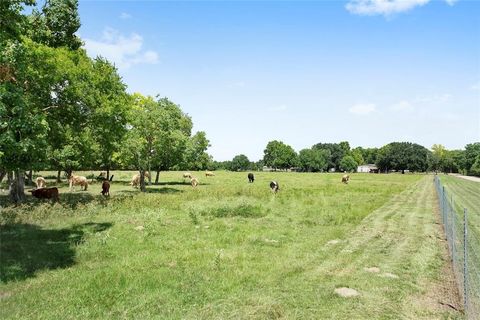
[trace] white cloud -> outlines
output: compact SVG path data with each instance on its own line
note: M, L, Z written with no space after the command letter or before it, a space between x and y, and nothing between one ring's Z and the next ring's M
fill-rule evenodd
M413 111L414 109L414 107L410 102L403 100L391 106L390 107L391 110L401 112L406 112Z
M375 104L357 104L349 108L349 112L359 115L366 115L371 113L375 111L376 107Z
M129 14L125 12L122 12L119 17L121 19L130 19L132 16Z
M352 0L347 3L345 7L350 13L360 15L379 15L390 16L394 14L405 12L413 9L413 8L425 5L432 0ZM445 0L446 3L451 6L454 5L457 0Z
M116 30L111 28L106 28L104 29L101 40L96 40L85 38L85 48L88 54L93 57L100 56L104 57L115 64L119 69L127 69L132 65L145 63L148 64L156 64L159 60L158 54L154 51L149 50L145 51L142 51L143 39L140 35L133 33L129 36L125 36L121 34Z

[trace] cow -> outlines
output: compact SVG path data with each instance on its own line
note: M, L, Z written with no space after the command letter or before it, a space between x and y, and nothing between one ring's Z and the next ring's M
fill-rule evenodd
M98 180L102 181L107 179L107 175L105 171L102 171L96 178L96 180Z
M254 181L254 174L252 173L248 173L248 177L249 183L253 183Z
M191 180L191 185L192 187L196 187L199 183L200 182L196 179L198 178L192 177Z
M350 178L348 174L346 174L342 176L342 181L343 183L348 184L348 182Z
M75 185L81 185L81 191L83 186L83 190L86 191L88 187L88 181L86 177L82 176L77 176L71 175L70 179L69 177L70 191L73 191Z
M102 189L101 194L104 196L110 196L109 190L110 188L110 184L108 180L104 180L102 184Z
M214 173L210 171L206 171L205 174L206 177L212 176L216 176L215 175Z
M39 199L52 199L55 201L59 201L59 195L58 188L54 187L50 187L52 188L43 188L28 190L33 194L31 195Z
M187 178L191 180L192 178L192 176L190 172L184 172L183 175L183 181L185 184L185 179Z
M46 182L44 178L42 177L37 177L35 181L37 189L41 188L45 188L46 186Z
M140 184L140 173L136 173L132 178L131 183L130 183L132 187L137 188ZM150 174L148 172L144 172L144 179L146 178L150 178Z
M277 193L279 190L279 186L278 182L274 181L271 181L270 183L270 187L272 191L272 192Z

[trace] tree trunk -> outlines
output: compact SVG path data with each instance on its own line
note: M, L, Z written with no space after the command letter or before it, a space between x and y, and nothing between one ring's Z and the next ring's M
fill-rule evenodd
M405 170L403 168L402 170L402 174L405 174Z
M158 184L159 180L159 176L160 170L157 170L156 173L155 184Z
M9 172L9 178L10 182L9 187L9 193L11 201L15 203L19 203L24 201L25 199L24 186L24 171L20 170L15 170L13 176L11 172L10 174Z
M0 171L0 184L2 182L4 178L7 173L6 171Z
M61 181L61 170L58 170L57 173L57 183L60 183Z
M141 169L139 170L140 174L140 189L142 192L146 192L145 177L145 170Z
M70 180L70 178L72 175L73 170L71 169L69 169L65 171L67 175L68 180Z
M31 169L27 175L27 185L33 185L33 172Z
M106 180L109 180L110 178L110 176L109 171L110 173L109 167L107 167L106 171L107 177L106 175Z

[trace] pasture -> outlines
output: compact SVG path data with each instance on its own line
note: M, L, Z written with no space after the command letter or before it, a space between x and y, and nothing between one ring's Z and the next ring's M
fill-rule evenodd
M60 185L60 204L29 198L26 204L15 207L6 204L6 195L1 195L0 319L92 319L101 318L124 319L429 319L462 318L462 314L447 305L458 306L447 261L432 176L389 174L352 174L349 184L340 183L342 174L255 173L255 183L248 183L247 173L215 172L216 176L206 178L203 172L192 173L200 179L197 189L183 181L181 172L161 172L159 185L147 186L148 192L142 193L128 185L133 172L113 172L114 178L108 200L100 195L101 183L97 182L84 191L69 192L66 182ZM333 291L343 287L356 290L357 296L341 297ZM267 185L273 178L280 183L280 192L274 196ZM52 180L47 179L48 186L53 186ZM52 171L43 176L55 176Z

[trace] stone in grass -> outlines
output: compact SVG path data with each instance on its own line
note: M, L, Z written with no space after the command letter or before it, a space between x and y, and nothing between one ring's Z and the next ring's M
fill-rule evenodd
M350 288L344 287L340 287L342 288L336 288L334 291L336 294L342 297L348 298L350 297L354 297L359 295L359 293L357 290Z
M365 267L364 270L368 272L374 273L378 273L380 272L380 268L376 267Z
M135 230L140 231L144 230L144 226L139 226L135 227Z
M386 277L391 278L395 278L393 279L399 278L398 275L391 273L384 273L383 276Z
M329 245L334 245L339 243L341 241L337 239L333 239L335 240L331 240L326 243Z

